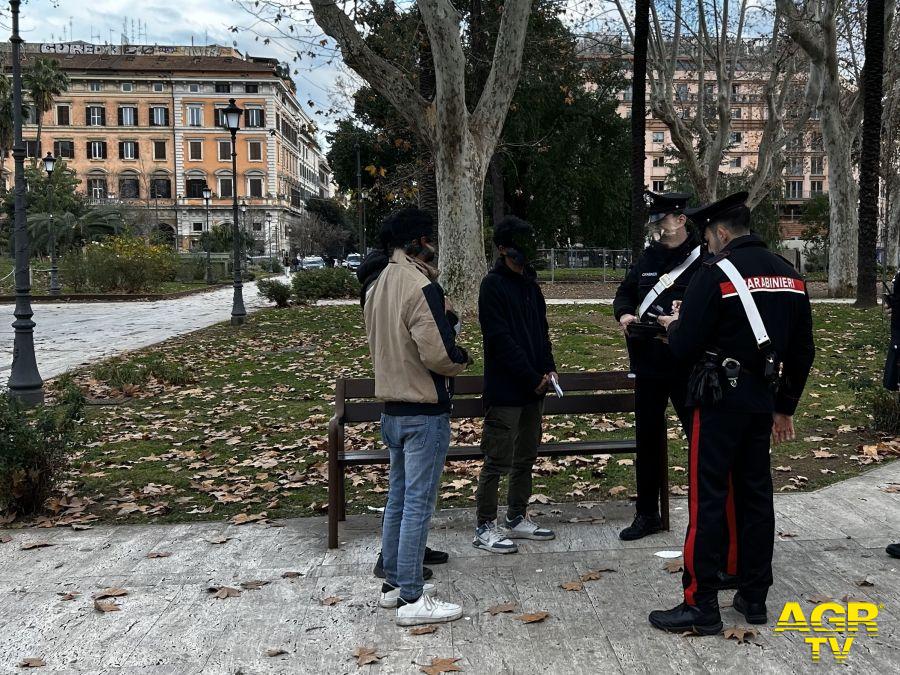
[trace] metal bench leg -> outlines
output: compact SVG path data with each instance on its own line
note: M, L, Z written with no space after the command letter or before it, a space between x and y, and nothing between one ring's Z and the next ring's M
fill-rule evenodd
M337 487L333 481L329 481L328 494L329 494L328 513L328 548L333 549L338 548L338 533L339 513Z
M340 521L346 521L346 507L345 484L345 468L342 462L338 467L337 483L338 497L338 517Z
M660 464L659 471L661 472L660 481L660 512L662 525L665 530L670 530L669 498L668 461L668 441L666 428L664 424L662 437L660 441L662 445L660 453Z

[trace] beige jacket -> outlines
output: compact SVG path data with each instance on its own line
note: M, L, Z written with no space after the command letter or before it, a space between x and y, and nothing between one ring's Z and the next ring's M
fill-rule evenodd
M446 316L444 292L434 280L434 271L421 261L409 257L400 249L396 249L386 267L366 291L364 314L368 341L374 367L376 397L386 402L385 413L396 415L439 414L449 411L453 388L453 377L463 371L468 361L467 352L455 344L455 333Z

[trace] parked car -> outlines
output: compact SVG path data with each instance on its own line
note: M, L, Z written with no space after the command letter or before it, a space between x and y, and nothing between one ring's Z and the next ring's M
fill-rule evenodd
M358 269L363 259L361 254L356 253L352 253L347 255L347 257L343 264L346 268L354 271Z
M324 259L319 256L307 256L302 259L300 265L301 269L324 269L326 265Z

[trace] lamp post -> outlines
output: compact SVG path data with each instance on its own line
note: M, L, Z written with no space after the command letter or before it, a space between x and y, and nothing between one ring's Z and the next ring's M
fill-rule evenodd
M355 143L356 172L357 182L357 212L359 228L359 237L358 244L360 249L360 253L365 257L366 249L365 216L365 207L363 202L362 193L361 165L360 156L360 146L358 140Z
M34 349L33 331L35 324L32 320L30 270L30 244L26 222L24 162L26 151L22 137L22 115L21 38L19 34L19 14L20 0L10 0L12 34L10 39L13 77L12 90L13 138L14 176L15 295L16 299L13 327L15 332L12 364L8 383L9 393L25 405L38 405L44 400L43 381L38 371Z
M234 292L231 319L231 325L241 325L245 322L246 314L242 293L241 268L241 249L237 193L236 134L239 128L243 110L235 104L235 99L231 98L223 114L225 124L231 135L231 147L233 186L232 192L233 196L232 202L233 218Z
M51 269L49 295L60 295L60 289L58 275L58 262L56 245L57 235L54 222L54 200L55 194L53 188L53 175L56 159L49 150L47 154L43 159L44 167L48 177L49 207L50 236L51 256Z
M211 190L207 184L202 190L202 196L205 202L206 228L205 253L206 255L206 270L205 275L207 284L212 284L211 267L211 257L210 253L211 245L211 234L209 222L209 211L211 194Z

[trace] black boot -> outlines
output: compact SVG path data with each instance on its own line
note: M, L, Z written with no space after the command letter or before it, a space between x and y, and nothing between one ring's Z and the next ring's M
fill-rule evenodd
M426 547L423 562L427 565L447 564L449 558L449 554L445 552L436 550Z
M900 558L900 542L895 544L891 544L886 547L887 554L895 558Z
M620 539L627 541L636 540L658 532L662 530L662 525L660 517L656 514L648 516L638 513L630 526L622 530L619 535Z
M384 579L385 575L383 567L383 554L380 552L374 568L373 573L377 578ZM430 568L423 566L423 579L427 581L433 577L433 572Z
M751 602L744 600L739 591L734 597L733 602L734 609L743 615L750 624L763 624L767 623L767 610L765 602Z
M717 581L714 585L716 590L738 589L739 577L736 575L732 575L722 571L717 572Z
M700 635L714 635L722 632L723 626L717 602L715 600L701 606L694 606L682 603L670 610L657 610L650 613L649 618L650 623L655 627L665 631L676 633L694 632Z

